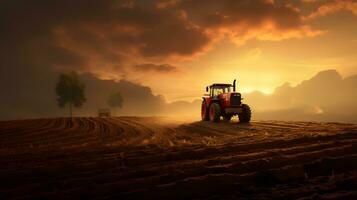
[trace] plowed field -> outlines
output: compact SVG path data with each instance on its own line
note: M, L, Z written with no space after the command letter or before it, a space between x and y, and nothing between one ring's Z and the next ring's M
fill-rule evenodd
M117 118L65 118L24 120L0 122L0 199L47 198L52 199L81 198L105 199L109 198L126 199L243 199L249 198L258 199L357 199L357 125L334 123L263 121L255 121L249 124L240 124L233 122L222 122L217 124L208 122L175 122L164 118L142 117L121 117Z

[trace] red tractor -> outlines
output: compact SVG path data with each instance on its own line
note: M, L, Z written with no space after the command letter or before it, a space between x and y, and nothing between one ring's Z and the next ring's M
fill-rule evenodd
M246 104L242 104L242 99L240 93L236 92L236 80L234 80L232 84L218 84L216 83L206 87L206 92L210 93L204 95L201 108L201 117L204 122L209 120L213 122L219 122L221 117L228 121L231 121L232 116L237 115L241 123L249 123L251 118L251 111L250 107Z

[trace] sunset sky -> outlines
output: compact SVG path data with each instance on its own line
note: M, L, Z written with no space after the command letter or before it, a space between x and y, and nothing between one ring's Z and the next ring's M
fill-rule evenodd
M168 101L179 100L191 100L196 98L204 92L204 86L213 82L230 82L237 77L240 90L244 92L250 92L256 90L266 93L272 93L274 88L286 82L295 84L310 77L320 71L326 69L336 69L345 76L357 73L357 1L241 1L229 0L219 1L209 0L181 1L170 0L166 1L119 1L111 8L119 12L125 11L128 16L121 16L108 23L103 21L88 24L83 22L83 30L75 30L61 26L57 27L57 40L65 48L73 51L88 59L85 67L80 69L95 73L102 78L127 79L151 87L154 93L164 95ZM88 31L97 43L82 44L81 38L74 39L73 31Z
M159 74L141 81L151 86L155 92L163 94L170 100L195 98L204 91L203 85L213 82L230 82L237 77L241 91L246 92L257 90L267 93L273 92L274 88L286 82L296 84L314 75L319 71L326 69L337 69L342 75L346 76L357 73L357 58L356 54L357 44L357 1L293 1L285 4L284 12L281 10L285 3L269 1L252 4L251 13L242 14L230 12L225 6L232 8L235 4L240 8L238 1L220 1L220 6L214 6L214 11L230 17L235 18L232 23L224 27L225 31L212 45L207 51L196 57L184 61L172 60L172 65L180 66L178 73L164 74ZM271 13L261 12L258 7L262 4L272 9ZM286 15L294 18L285 28L284 23ZM248 23L241 32L239 30L240 23ZM265 23L278 24L271 27L265 28ZM230 38L229 34L235 34L234 38ZM210 3L201 6L208 7ZM238 45L235 40L239 40Z
M234 0L71 0L52 1L36 0L31 1L17 0L0 1L0 58L2 62L0 70L2 85L0 89L9 91L7 95L26 102L30 92L50 82L51 87L58 73L73 70L83 74L90 73L99 79L119 81L123 80L139 85L149 87L154 95L162 95L167 102L182 100L190 101L200 98L206 85L215 82L231 82L237 77L239 90L243 92L259 91L268 94L286 82L296 85L323 70L330 69L337 70L344 78L357 73L357 1L353 0ZM5 102L14 102L10 97Z

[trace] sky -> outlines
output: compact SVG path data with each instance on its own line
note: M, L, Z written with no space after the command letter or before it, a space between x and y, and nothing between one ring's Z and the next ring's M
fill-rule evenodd
M16 107L19 114L38 112L36 105L45 97L50 101L54 99L53 86L59 73L73 71L80 73L89 84L110 81L112 86L116 84L131 97L136 97L126 86L143 91L148 99L174 104L179 101L191 102L201 97L206 86L215 82L231 82L237 78L239 91L246 93L257 91L263 94L275 94L276 89L288 82L293 88L322 71L335 70L342 80L357 74L357 1L353 0L218 0L65 0L58 1L36 0L5 0L0 2L0 88L3 92L1 101L3 108L8 110L4 116L12 114L10 107ZM55 102L45 104L49 107L55 106ZM36 117L47 112L44 108Z
M279 1L274 3L265 1L258 3L252 3L251 11L256 13L231 13L223 8L216 6L217 11L235 21L228 25L220 24L226 31L225 36L212 44L211 49L194 59L181 62L176 65L183 66L185 74L182 78L177 76L178 81L183 81L180 91L172 90L170 86L164 88L152 81L154 91L166 95L169 100L178 99L188 99L193 98L203 92L203 85L207 85L213 82L231 82L234 78L238 79L241 91L248 92L256 90L266 93L272 93L276 87L288 81L294 85L314 75L322 70L331 69L337 69L343 76L354 75L357 70L357 59L356 55L357 43L357 1L295 1L290 4L286 3L287 8L282 9ZM259 4L266 6L272 10L266 14L259 11ZM265 28L264 19L276 24L273 28ZM236 1L222 1L218 4L234 5ZM236 31L237 26L239 27L241 23L249 23L240 31ZM234 38L230 38L227 34L235 34ZM282 20L289 16L288 23ZM243 6L243 12L247 9ZM199 79L196 74L200 74ZM171 81L171 76L167 81Z

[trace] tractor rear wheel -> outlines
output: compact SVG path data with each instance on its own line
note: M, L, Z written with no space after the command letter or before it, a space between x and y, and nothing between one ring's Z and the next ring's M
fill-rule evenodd
M210 111L209 113L209 117L210 121L215 122L219 122L221 114L220 107L217 103L212 103L209 110Z
M246 104L242 104L242 113L238 114L239 120L242 123L249 123L251 119L251 111L250 107Z
M209 113L208 108L206 104L205 100L202 101L201 110L201 117L202 121L208 121L209 119Z

